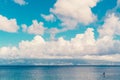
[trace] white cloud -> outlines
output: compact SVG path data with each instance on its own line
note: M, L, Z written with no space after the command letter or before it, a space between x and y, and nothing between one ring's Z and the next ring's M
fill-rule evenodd
M31 57L35 58L38 57L36 58L40 57L44 57L43 50L45 49L43 49L45 45L45 43L44 39L40 36L35 36L33 40L31 41L23 41L19 43L19 54L20 52L19 57L26 57L26 59L29 55L29 58L33 58Z
M119 17L114 14L116 13L111 13L113 14L108 14L104 21L104 23L98 30L100 36L99 37L96 44L99 50L98 49L99 54L111 54L120 53L119 49L120 51L120 41L119 40L115 40L114 38L116 35L120 35L120 18Z
M19 55L15 54L19 52L16 51L18 51L17 47L3 47L1 48L0 49L0 58L7 58L5 59L10 58L15 58Z
M33 40L31 41L21 41L19 44L18 48L14 47L14 49L9 47L7 47L1 48L0 53L5 54L9 54L7 55L14 54L13 57L14 57L14 55L19 56L17 57L33 58L42 58L47 57L45 58L54 57L64 57L68 56L69 57L79 55L77 56L88 54L95 54L95 49L94 50L90 50L96 47L95 46L94 44L95 44L94 36L93 29L88 29L84 34L80 34L76 35L77 36L69 41L63 39L62 37L55 41L46 41L40 36L35 36Z
M78 23L81 23L86 25L95 21L96 20L96 16L92 13L91 8L94 8L92 7L96 6L97 2L99 2L99 0L81 0L83 1L79 0L57 0L57 1L54 6L55 7L50 9L51 13L52 13L57 16L57 18L61 20L62 21L62 25L66 26L71 29L76 27Z
M47 21L51 21L51 22L55 21L55 18L53 14L47 15L41 14L42 17Z
M39 22L39 24L37 20L33 20L33 22L32 20L33 24L27 27L27 25L23 24L22 26L23 32L27 32L31 34L41 35L44 34L45 29L44 24L43 22Z
M113 37L115 35L120 35L120 18L118 17L113 13L111 14L109 14L105 20L103 26L102 24L102 28L101 26L99 30L98 28L98 31L100 35L100 37L109 36Z
M17 32L19 28L17 24L16 19L9 19L4 16L0 15L0 30L8 32Z
M113 38L106 36L105 37L98 39L96 43L97 51L98 54L101 55L107 55L119 53L120 55L120 50L119 52L120 48L120 41L118 40L114 40Z
M74 39L73 37L70 41L69 39L69 41L62 38L62 37L57 39L59 40L46 41L40 36L35 36L33 40L29 41L25 40L27 41L22 40L19 44L18 47L4 47L0 48L0 58L39 58L37 59L44 58L77 58L91 60L99 60L112 61L116 61L114 62L120 61L119 59L120 55L120 41L116 40L114 40L110 37L106 36L101 38L97 40L95 40L94 35L93 29L92 28L88 28L83 34L77 34Z
M15 3L20 5L22 5L20 6L25 5L29 3L24 0L13 0Z
M116 61L114 62L120 61L119 59L120 57L120 41L118 40L114 40L113 36L116 35L120 35L120 21L119 17L114 14L109 14L108 18L107 16L106 18L103 25L98 29L100 36L97 40L94 37L94 33L92 28L88 28L85 32L81 34L77 34L75 37L70 40L65 40L65 39L61 37L56 40L46 41L40 36L36 35L33 39L34 40L29 41L25 40L27 41L22 40L19 44L18 47L4 47L0 48L0 58L78 58L92 60L99 60L112 61ZM31 33L38 34L43 34L44 32L44 28L43 23L39 23L35 20L34 19L32 26L31 24L28 28L26 25L21 26L23 27L23 31L27 32L31 31ZM48 31L53 35L60 31L59 30L55 28L52 28L52 29Z

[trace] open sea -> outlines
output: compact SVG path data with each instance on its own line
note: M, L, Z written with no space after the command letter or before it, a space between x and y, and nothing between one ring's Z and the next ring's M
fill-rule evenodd
M1 66L0 69L0 80L120 80L120 66ZM104 71L105 73L103 76Z

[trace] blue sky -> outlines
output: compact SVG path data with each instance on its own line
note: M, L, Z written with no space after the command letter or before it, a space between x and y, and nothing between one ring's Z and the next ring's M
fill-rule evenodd
M47 22L39 15L41 14L49 14L49 12L50 14L49 9L52 8L56 1L56 0L49 1L45 0L44 1L38 0L35 1L29 0L28 1L26 0L29 4L28 4L24 6L20 6L20 5L13 2L13 0L6 1L8 0L3 1L1 0L0 13L1 15L5 16L9 19L11 18L15 18L17 21L18 25L24 24L29 25L33 24L32 23L32 20L37 19L38 21L42 21L47 24L44 25L49 28L51 28L53 26L58 27L59 25L55 23ZM110 6L106 4L108 4L108 1L104 0L99 3L98 4L96 7L92 8L92 10L97 16L98 14L98 19L104 18L104 17L106 14L107 10L112 9L116 6L116 0L110 0L109 3L112 5ZM66 36L70 38L72 34L68 35L70 36ZM106 5L104 8L103 10L103 5ZM82 32L84 31L80 29L81 33ZM74 31L72 31L73 34L73 32L77 33ZM32 37L34 36L28 35ZM93 26L92 23L91 25ZM3 32L2 33L3 35Z
M120 31L119 33L120 27L120 21L119 17L120 13L119 14L120 6L120 0L90 0L92 1L86 0L85 1L79 0L46 0L0 0L0 50L2 58L5 58L11 55L13 59L14 58L20 57L25 58L28 56L32 58L74 58L91 59L96 60L95 56L96 57L98 57L98 60L116 61L120 61L112 57L120 56L119 53L120 43L119 38L120 40Z
M8 18L8 19L13 18L15 18L17 21L17 23L20 27L22 23L23 24L30 25L32 24L32 20L33 20L37 19L36 20L44 22L45 27L50 28L54 27L58 28L61 27L59 22L59 20L58 20L55 22L48 22L43 19L40 15L40 14L44 14L49 15L50 13L50 7L51 9L54 5L56 1L56 0L49 1L47 0L42 1L40 0L33 1L31 0L26 0L26 1L28 4L20 6L19 4L14 3L14 0L6 0L4 1L0 0L0 14ZM76 34L83 33L86 29L87 28L90 26L91 28L91 26L96 29L97 27L98 29L98 25L101 25L103 20L102 20L105 16L107 12L107 11L112 9L116 6L117 2L116 0L109 0L109 2L106 0L102 0L96 5L98 6L93 7L92 10L94 14L98 16L99 21L96 22L86 26L87 25L81 25L85 27L81 27L71 30L70 30L56 34L56 36L57 38L63 36L64 36L64 38L68 40L75 36ZM21 30L21 26L20 29L18 32L19 33L8 33L1 31L0 32L0 33L2 37L0 40L1 46L4 45L15 45L21 41L22 40L31 40L34 36L33 34L29 34L23 33ZM45 37L43 38L49 39L49 34L45 34L41 36ZM96 37L98 36L96 31ZM111 5L106 5L109 3ZM103 7L104 5L104 9ZM3 35L5 36L2 36ZM14 40L16 41L13 41Z
M49 1L45 0L47 1L43 0L45 1L35 0L37 1L28 0L31 2L29 2L30 4L24 6L20 6L19 4L14 3L14 1L12 0L6 0L4 1L0 0L0 14L7 17L8 19L13 18L15 18L17 20L17 24L19 25L23 24L30 25L32 24L32 20L37 19L39 21L44 21L43 18L42 19L40 15L41 13L45 14L49 14L49 8L52 7L55 2L55 0ZM8 33L1 31L0 30L0 34L5 35L1 38L0 43L3 45L9 45L7 44L15 45L20 41L23 39L26 40L31 40L33 37L33 35L25 34L22 32L21 33L21 28L18 33ZM52 23L48 24L49 25ZM8 40L9 38L9 42ZM16 41L13 41L14 40Z

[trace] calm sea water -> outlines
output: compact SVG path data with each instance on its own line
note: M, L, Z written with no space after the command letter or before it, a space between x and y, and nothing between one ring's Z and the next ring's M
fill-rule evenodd
M48 66L50 67L46 66L41 67L39 66L35 67L31 66L22 67L18 66L20 67L15 66L17 67L13 66L15 67L0 67L0 80L120 80L120 67L92 67L86 66L88 67L74 66L60 66L62 67L54 66ZM103 75L103 71L104 72L106 73L104 77Z

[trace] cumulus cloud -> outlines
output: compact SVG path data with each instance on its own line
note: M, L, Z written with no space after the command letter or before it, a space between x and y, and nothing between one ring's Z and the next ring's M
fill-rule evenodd
M97 2L99 2L99 0L81 0L83 1L77 0L57 0L57 1L54 6L54 7L50 9L50 12L55 15L57 16L57 18L61 20L63 26L67 26L65 27L72 29L76 27L78 23L81 23L86 25L95 21L96 19L96 17L93 13L91 9L92 8L96 6Z
M41 14L42 17L47 21L51 21L51 22L55 21L55 18L53 14L47 15Z
M109 14L105 20L103 25L101 25L103 26L99 28L101 29L98 29L98 31L100 35L100 37L109 36L113 37L115 35L120 35L120 18L113 13L111 14Z
M37 20L33 20L31 25L29 26L28 26L25 24L23 24L21 25L23 33L24 32L26 32L30 34L41 35L43 35L45 33L49 33L50 35L51 40L55 40L55 35L58 33L63 31L63 29L61 30L57 28L51 28L49 29L44 27L44 23L42 22L38 22Z
M19 27L17 24L16 19L9 19L4 16L0 15L0 30L8 32L12 32L13 33L18 31Z
M12 49L8 47L9 48L3 48L2 51L3 54L9 52L8 54L10 55L12 52L12 54L14 53L13 57L15 55L16 55L21 58L29 58L27 57L32 58L62 58L60 57L64 58L66 57L69 58L75 58L80 57L81 59L81 56L90 55L99 55L100 52L105 52L102 55L108 52L108 51L112 54L114 50L115 51L119 52L120 46L119 48L115 48L116 43L119 47L120 42L115 42L114 45L110 46L112 47L110 48L109 49L110 45L108 42L109 41L113 41L109 39L104 39L104 38L99 40L95 40L94 35L93 29L92 28L88 28L85 32L86 33L81 34L77 34L74 39L73 37L70 41L66 40L63 38L61 37L57 39L59 40L52 41L54 40L50 41L46 41L40 36L35 36L33 40L31 41L24 41L24 40L20 42L18 48L15 48L15 47ZM107 44L108 46L108 47L106 46ZM111 50L112 52L110 52ZM112 49L113 48L115 49Z
M99 35L99 37L97 41L97 46L99 49L98 53L99 51L100 53L98 54L102 53L100 54L111 54L120 53L119 48L120 50L120 41L119 40L115 40L114 38L116 35L120 35L120 18L119 17L114 14L116 13L111 13L113 14L108 14L105 20L104 19L104 24L98 29Z
M39 22L36 20L31 21L33 22L32 25L28 26L24 24L22 26L23 32L27 32L31 34L41 35L44 34L45 29L44 24L43 22Z
M96 40L94 37L94 33L92 28L88 28L85 32L81 34L77 34L75 37L70 40L66 40L63 38L62 37L58 38L58 40L45 41L40 35L36 35L33 39L34 40L29 41L27 40L23 40L19 43L18 47L12 46L14 47L1 47L0 50L0 58L33 58L39 58L37 59L46 58L65 58L77 58L91 60L100 60L111 61L115 61L115 62L119 61L120 54L120 42L119 40L115 40L112 38L108 36L103 37Z
M69 41L63 39L62 37L60 38L56 41L47 42L47 46L50 48L46 49L47 51L48 52L53 55L64 56L71 56L69 55L74 56L79 55L83 55L87 53L88 54L94 54L94 50L93 52L89 52L90 48L93 48L94 47L93 42L94 44L94 40L92 34L93 36L92 31L92 29L88 29L85 33L86 34L82 34L76 35L77 36ZM85 48L86 50L84 53Z
M20 5L20 6L28 4L29 3L24 0L13 0L15 3Z
M42 58L46 57L47 58L56 56L58 57L71 56L75 57L74 56L78 55L81 56L79 55L91 54L95 54L95 49L93 50L91 49L95 48L94 42L95 44L93 29L89 28L84 34L80 34L76 35L77 36L69 41L66 40L61 37L62 38L58 38L58 40L54 41L46 41L40 36L35 36L33 40L31 41L21 41L19 44L18 48L14 47L10 48L11 47L4 47L0 49L0 53L5 55L6 54L10 55L11 54L15 54L12 56L15 57L13 56L15 55L19 57L34 58ZM7 53L8 52L10 53Z
M87 25L97 20L97 16L93 13L91 9L96 6L96 4L100 1L98 0L89 0L91 1L87 0L82 1L78 0L57 0L55 4L54 3L54 7L50 9L50 14L48 15L41 14L42 17L47 21L54 21L58 19L61 22L60 25L62 28L60 29L53 29L56 30L54 32L51 28L49 32L51 32L52 30L54 33L55 34L51 33L51 39L54 39L54 35L55 37L56 33L63 32L69 30L74 29L79 26L78 25L78 24L82 24Z
M18 45L18 47L15 46L11 47L1 47L0 50L0 58L39 58L37 59L44 58L78 58L92 60L99 60L112 61L119 62L120 54L120 42L119 40L115 40L114 37L116 35L120 35L120 18L113 13L108 15L107 15L102 26L98 29L99 35L100 35L98 39L95 39L94 34L94 29L92 28L88 28L85 32L81 34L77 34L75 37L70 40L66 40L62 37L61 37L56 40L54 38L55 34L59 32L59 31L57 28L53 28L48 31L51 33L52 39L51 41L46 41L39 35L42 35L46 29L44 26L45 25L41 22L36 21L38 20L33 20L33 21L32 25L28 26L24 24L22 26L23 31L32 34L36 34L36 36L30 41L26 40L22 40ZM18 29L18 27L15 19L7 19L6 17L2 16L0 16L0 30L6 31L9 32L16 32Z
M96 45L98 46L96 46L98 50L99 55L103 55L108 54L106 55L113 54L120 53L119 49L120 51L120 41L118 40L114 40L113 38L106 36L102 38L98 40L97 39L97 44Z
M18 51L17 47L4 47L0 48L0 58L7 58L5 59L10 58L16 58L17 56L16 52L17 54L18 52L16 51Z

